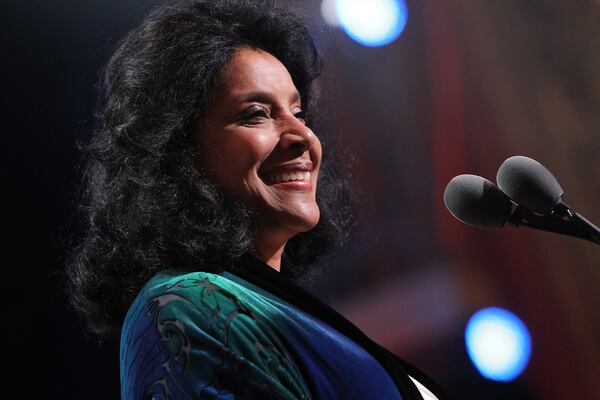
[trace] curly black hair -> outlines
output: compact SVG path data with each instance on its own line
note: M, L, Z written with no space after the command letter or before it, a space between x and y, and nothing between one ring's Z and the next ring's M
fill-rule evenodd
M217 271L234 267L237 260L252 247L254 233L249 210L224 195L194 164L198 151L193 135L202 114L211 104L221 69L240 47L259 48L272 54L285 65L302 97L307 113L307 123L314 128L315 80L321 71L321 60L309 32L300 19L270 0L189 0L164 5L153 10L140 25L123 38L106 67L101 89L101 102L97 125L83 147L83 199L80 207L86 231L69 259L67 267L68 289L72 304L84 317L90 331L103 337L117 333L132 299L151 276L163 269ZM322 217L316 227L291 239L284 248L284 262L291 276L299 277L318 259L340 247L347 236L351 215L346 180L332 168L331 157L325 157L320 174L317 197Z

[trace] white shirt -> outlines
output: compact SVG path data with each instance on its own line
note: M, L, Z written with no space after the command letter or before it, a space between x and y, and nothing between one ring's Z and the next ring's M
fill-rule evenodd
M409 375L412 381L413 381L420 392L424 400L439 400L433 393L418 381L416 379Z

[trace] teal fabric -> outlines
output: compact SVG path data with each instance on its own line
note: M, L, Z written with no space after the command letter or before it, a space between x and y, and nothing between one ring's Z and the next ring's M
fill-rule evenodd
M353 399L362 400L383 399L396 400L423 399L408 376L407 371L431 388L430 380L413 367L370 340L358 329L336 312L285 277L252 257L245 257L239 270L217 274L198 272L184 274L164 272L153 277L141 291L131 306L124 323L121 339L121 399Z
M212 398L255 398L310 399L310 392L298 369L268 322L268 315L276 311L272 305L255 293L222 276L200 272L182 275L159 274L149 281L130 309L124 325L121 341L121 378L123 399Z

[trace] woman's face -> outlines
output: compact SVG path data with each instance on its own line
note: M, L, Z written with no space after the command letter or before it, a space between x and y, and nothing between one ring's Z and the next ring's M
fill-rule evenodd
M265 241L274 246L282 244L297 233L308 231L316 225L319 219L319 209L316 202L316 187L322 152L320 141L304 123L301 99L289 73L282 63L269 53L261 50L243 48L238 50L221 72L220 81L213 104L200 121L198 135L199 155L198 166L206 171L214 182L218 184L225 194L241 201L254 211L256 216L257 240Z

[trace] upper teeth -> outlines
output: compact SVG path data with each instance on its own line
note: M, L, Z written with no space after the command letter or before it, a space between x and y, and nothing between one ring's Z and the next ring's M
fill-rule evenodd
M301 180L302 181L309 181L311 173L307 171L296 171L294 172L274 173L268 174L268 180L272 183L277 183L281 182Z

